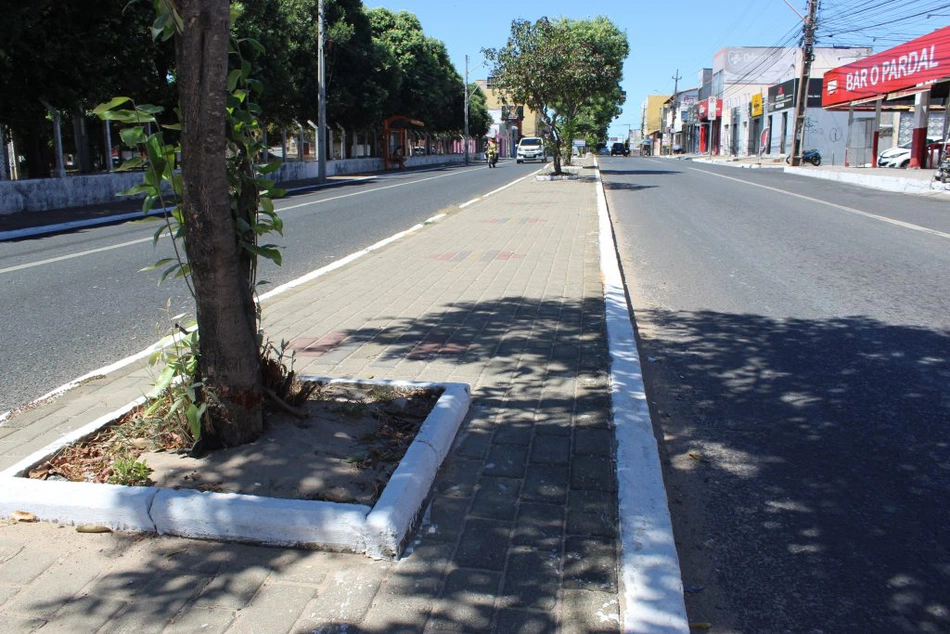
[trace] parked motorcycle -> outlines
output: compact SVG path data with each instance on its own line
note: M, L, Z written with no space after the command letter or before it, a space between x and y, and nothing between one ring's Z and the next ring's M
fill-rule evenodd
M935 172L934 179L942 183L946 183L950 182L950 153L945 152L942 159L938 165Z
M803 162L807 162L817 167L821 165L821 156L818 149L811 149L803 152L801 157ZM790 155L786 157L786 163L791 163L791 157Z

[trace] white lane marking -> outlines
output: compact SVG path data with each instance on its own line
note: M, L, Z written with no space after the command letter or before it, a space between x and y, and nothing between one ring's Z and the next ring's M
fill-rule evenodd
M503 186L489 192L480 197L477 197L459 205L459 209L463 209L484 199L490 196L500 192L515 184L539 173L543 170L540 169L526 176L521 177Z
M349 255L326 266L278 287L259 297L260 301L271 298L279 294L323 275L422 228L426 224L433 223L445 217L445 213L440 213L406 230L393 235L362 250ZM97 376L105 375L147 357L155 351L170 345L171 339L165 338L142 351L105 367L94 370L55 389L23 406L24 409L48 399L60 395L76 387L89 378ZM0 427L8 419L14 410L10 410L0 413Z
M701 173L742 183L750 186L757 187L791 196L812 202L818 203L850 213L891 224L900 227L925 233L950 240L950 234L936 230L874 214L838 204L825 201L779 188L764 185L696 168L687 168Z
M595 158L600 260L605 305L608 349L610 357L611 402L617 447L616 461L621 540L621 558L624 610L624 631L648 634L688 634L689 628L686 614L682 580L657 445L653 430L626 290L622 277L605 193L599 170L599 163Z
M110 246L57 257L0 269L0 274L36 267L106 251L151 241L151 237L121 243ZM373 192L427 181L463 173L459 171L421 179L414 180L343 195L284 207L276 207L277 211L284 211L333 201ZM355 180L379 180L375 177L368 177L364 179L352 179Z
M105 247L98 248L38 261L0 269L0 274L21 270L44 265L81 257L93 254L117 249L146 242L150 242L154 239L151 237L121 243Z
M397 183L360 191L303 203L282 207L278 207L276 211L285 211L313 205L316 205L366 194L428 181L457 175L465 173L472 170L459 171L442 174L421 179Z

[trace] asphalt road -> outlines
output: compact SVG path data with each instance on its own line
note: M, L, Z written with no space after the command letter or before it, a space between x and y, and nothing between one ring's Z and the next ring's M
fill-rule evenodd
M691 623L711 623L713 632L880 633L950 631L950 377L950 209L945 200L886 193L763 170L745 170L661 159L603 158L601 163L624 272L633 304L652 416L657 427Z
M171 254L166 240L153 247L150 238L158 225L153 222L137 221L0 244L0 324L0 413L21 406L74 379L145 349L167 332L171 324L168 318L183 313L194 314L193 301L181 281L157 285L158 273L140 270ZM258 277L275 285L290 281L432 217L538 169L538 164L518 165L512 160L499 163L498 169L488 169L484 164L435 170L402 172L330 187L297 191L276 203L285 223L284 236L268 238L282 247L283 267L264 264Z

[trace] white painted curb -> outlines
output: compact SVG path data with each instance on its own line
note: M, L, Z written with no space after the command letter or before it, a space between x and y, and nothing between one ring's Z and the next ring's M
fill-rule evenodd
M633 634L688 634L689 630L680 571L657 446L649 411L624 283L621 275L608 207L598 164L597 185L601 272L603 277L608 345L611 359L610 371L612 408L617 444L617 468L621 545L623 631Z
M85 426L0 473L0 517L9 517L16 511L28 511L41 520L73 525L90 524L106 526L114 530L148 532L195 538L317 548L362 553L375 558L397 558L421 512L437 472L449 450L471 402L469 385L458 383L431 383L389 380L352 380L305 376L300 380L400 387L443 388L443 392L374 507L321 501L269 498L260 496L88 483L30 480L22 476L57 450L99 429L143 402L142 398Z

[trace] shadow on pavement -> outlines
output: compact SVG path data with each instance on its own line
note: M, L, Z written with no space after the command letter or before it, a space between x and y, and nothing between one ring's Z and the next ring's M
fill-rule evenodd
M738 631L780 631L792 622L796 631L854 631L856 612L869 630L895 632L950 632L950 550L950 511L944 501L950 493L950 333L907 326L893 326L860 316L822 320L795 319L777 320L755 315L647 310L636 312L653 418L665 431L665 473L686 587L715 583L730 597ZM686 595L692 621L711 617L696 611L711 607L700 593Z

